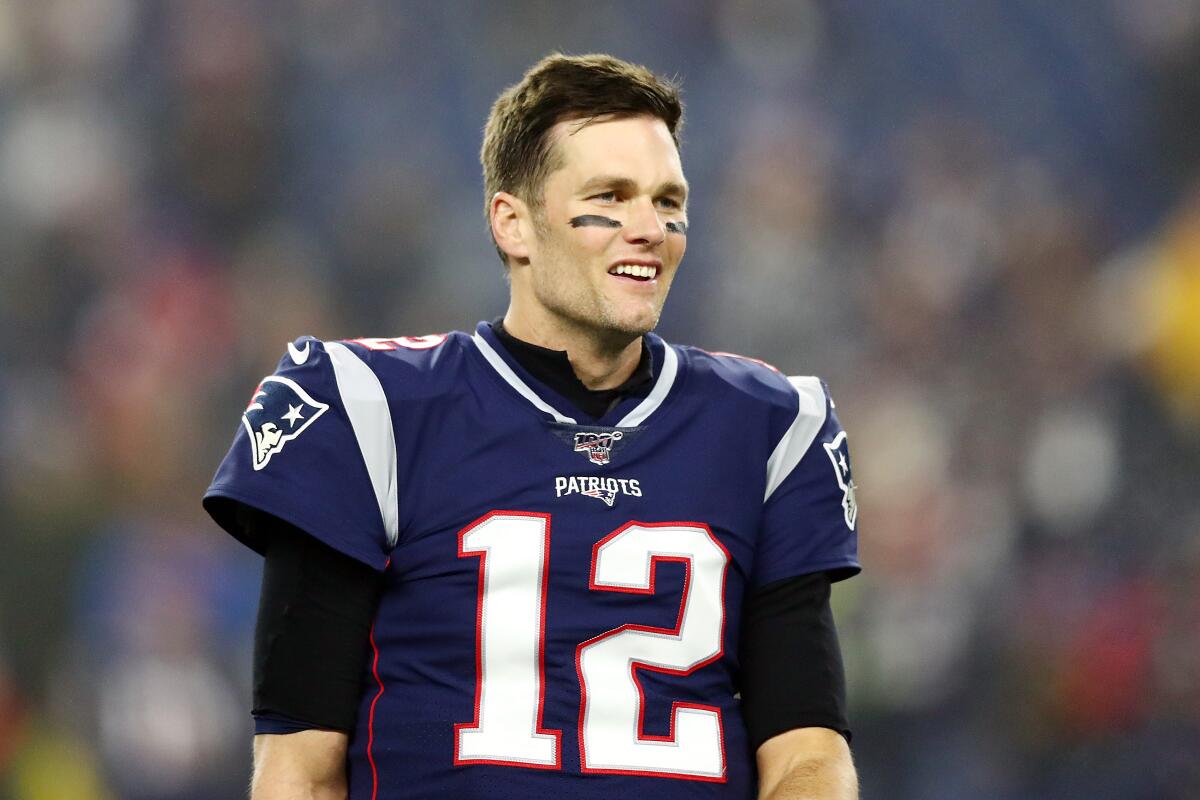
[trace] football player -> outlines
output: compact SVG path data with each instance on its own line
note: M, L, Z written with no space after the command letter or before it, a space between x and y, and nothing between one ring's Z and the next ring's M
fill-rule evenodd
M512 287L505 315L468 333L339 341L299 338L255 391L204 502L218 524L266 556L255 651L255 798L664 798L852 798L858 793L848 743L842 664L829 605L830 583L857 573L856 511L846 438L822 381L785 375L759 361L669 343L652 333L686 248L688 187L678 153L682 108L676 87L641 67L606 56L551 55L497 99L487 123L482 153L488 225Z

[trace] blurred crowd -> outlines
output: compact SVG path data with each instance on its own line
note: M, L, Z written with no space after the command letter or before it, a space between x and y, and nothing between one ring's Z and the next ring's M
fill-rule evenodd
M260 565L205 518L198 500L230 440L247 394L294 337L404 336L465 327L502 313L508 292L483 225L477 147L490 100L546 51L607 51L682 78L689 107L683 161L693 189L688 255L660 330L670 340L748 354L829 381L850 434L859 493L863 574L835 590L864 797L897 800L1183 799L1200 797L1200 8L1198 0L926 0L699 0L495 3L292 0L11 0L0 5L0 799L194 800L243 797L249 766L248 672Z

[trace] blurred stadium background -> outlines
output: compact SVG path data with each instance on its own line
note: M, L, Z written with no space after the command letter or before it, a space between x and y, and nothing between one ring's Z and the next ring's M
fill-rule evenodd
M830 381L852 440L860 493L864 574L837 591L864 797L896 799L1200 798L1200 4L1195 0L929 0L420 3L314 0L0 0L0 797L24 800L241 798L249 768L248 668L259 564L208 522L197 502L231 436L247 394L295 336L401 335L460 328L502 312L507 291L483 226L476 148L493 96L547 50L608 51L683 78L690 110L683 160L694 190L690 252L661 328L667 338L746 353Z

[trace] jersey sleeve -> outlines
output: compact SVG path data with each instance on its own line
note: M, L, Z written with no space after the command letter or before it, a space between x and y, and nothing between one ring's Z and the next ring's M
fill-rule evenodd
M303 337L290 345L275 372L261 380L241 417L233 442L204 497L204 507L223 528L261 554L266 543L255 539L252 526L245 525L244 506L271 514L301 529L335 549L379 570L383 569L397 538L396 453L389 403L373 370L348 345Z
M797 411L769 456L761 532L751 584L760 587L777 580L819 571L828 572L835 581L860 572L857 549L857 508L847 438L834 410L835 406L823 381L812 377L792 377L787 379L797 393Z

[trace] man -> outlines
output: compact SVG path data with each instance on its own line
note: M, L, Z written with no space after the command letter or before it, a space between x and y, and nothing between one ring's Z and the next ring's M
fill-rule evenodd
M220 525L266 555L255 659L255 797L608 798L653 792L662 797L851 798L857 794L845 719L841 663L828 602L830 582L857 573L854 496L845 438L823 384L813 378L787 378L758 361L667 344L651 332L685 251L687 191L677 146L682 110L676 89L643 68L605 56L552 55L497 99L488 120L482 154L490 229L511 281L511 303L502 320L446 335L326 342L303 336L255 391L231 449L204 501Z

